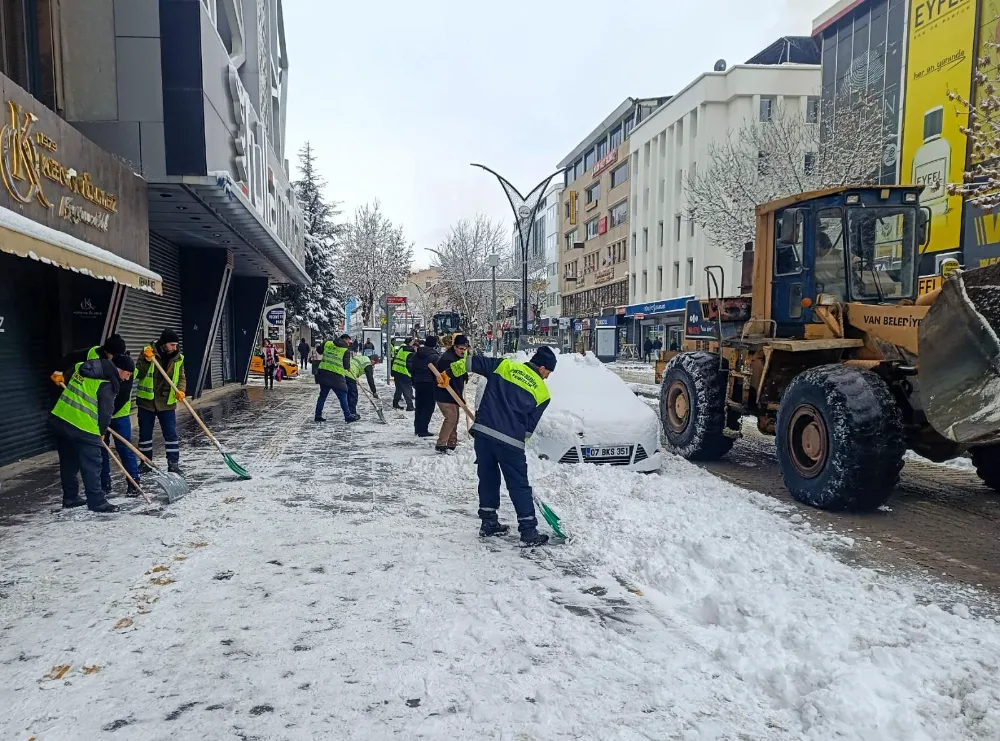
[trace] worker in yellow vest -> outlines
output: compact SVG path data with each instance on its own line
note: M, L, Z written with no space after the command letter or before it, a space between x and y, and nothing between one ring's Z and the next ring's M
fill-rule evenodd
M334 392L338 399L345 418L345 422L350 423L357 420L350 410L348 400L348 390L347 381L351 372L351 354L348 348L350 341L350 336L344 335L335 340L329 340L324 343L322 357L317 373L317 382L320 386L320 391L315 410L314 422L326 422L322 415L326 400L330 392Z
M116 355L112 361L101 348L94 348L88 353L97 355L51 375L53 382L64 387L51 413L50 425L56 437L63 497L63 508L67 509L87 505L91 511L102 513L116 512L118 507L109 503L101 487L101 437L106 432L114 411L114 405L121 382L131 379L132 360L126 355ZM83 481L85 498L79 496L78 474Z
M136 396L138 410L139 438L138 449L148 458L153 459L153 432L155 423L159 421L164 442L169 471L179 474L183 473L179 465L180 452L176 424L176 404L184 400L186 392L186 377L184 367L184 358L179 349L179 336L172 329L164 329L158 341L144 348L137 363L136 376L137 389ZM167 381L153 363L154 357L173 382L173 387ZM148 467L144 463L140 469L148 473Z
M131 418L133 382L135 364L130 357L125 356L127 362L122 361L122 366L129 371L130 377L126 380L122 380L115 401L114 412L109 424L109 430L105 435L105 442L109 447L113 443L119 458L132 479L138 483L140 479L137 457L125 443L110 434L111 429L125 440L132 441L132 429ZM112 493L111 466L110 457L107 449L102 448L101 486L106 496ZM139 490L130 482L126 482L126 497L139 497Z

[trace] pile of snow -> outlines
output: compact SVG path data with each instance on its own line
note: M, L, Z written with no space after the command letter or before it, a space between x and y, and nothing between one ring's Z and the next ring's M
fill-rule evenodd
M639 441L658 440L659 422L655 412L638 398L625 382L588 351L586 356L576 353L559 355L556 369L545 382L552 399L540 422L532 439L541 438L547 441L557 441L569 448L583 442L602 445L630 445ZM525 363L530 357L521 352L516 359Z

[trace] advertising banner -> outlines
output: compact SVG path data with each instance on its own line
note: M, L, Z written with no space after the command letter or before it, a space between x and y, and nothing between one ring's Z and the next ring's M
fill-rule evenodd
M931 240L927 252L956 251L960 245L962 217L962 196L948 196L947 184L963 182L968 141L958 128L967 124L967 114L947 97L949 90L968 97L971 93L974 56L973 51L977 19L975 0L944 0L944 2L914 3L911 7L908 32L909 39L903 132L903 150L901 166L901 182L925 185L920 203L932 211Z
M264 314L264 337L274 343L280 343L283 348L285 340L286 308L284 303L281 303L265 307Z

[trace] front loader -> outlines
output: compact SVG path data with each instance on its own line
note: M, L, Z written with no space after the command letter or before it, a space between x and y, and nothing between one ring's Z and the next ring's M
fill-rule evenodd
M667 364L661 387L660 410L667 442L677 453L691 460L713 460L725 455L740 436L743 417L755 416L759 431L776 437L776 453L786 487L797 500L825 509L873 510L884 503L895 486L907 448L937 462L970 453L983 482L1000 491L1000 265L948 274L939 290L919 296L917 270L921 249L928 243L929 213L919 206L919 186L835 188L785 198L757 207L752 289L749 295L692 300L687 307L684 350Z

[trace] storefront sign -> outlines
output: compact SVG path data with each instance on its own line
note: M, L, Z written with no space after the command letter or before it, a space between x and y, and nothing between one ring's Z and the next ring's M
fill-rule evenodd
M610 152L597 162L593 170L593 179L599 178L602 173L618 161L618 152L617 148Z
M913 3L910 14L901 171L901 183L926 186L919 201L932 212L930 253L959 249L963 203L961 195L948 195L948 183L963 183L968 139L960 127L967 125L967 115L962 115L959 104L948 98L954 94L967 99L971 94L976 23L976 0L937 1Z
M558 321L560 329L569 329L571 324L570 318L560 317Z
M407 301L406 297L393 296L389 296L386 300L387 304L391 306L394 305L406 305Z
M568 205L569 211L568 216L570 225L576 225L578 217L578 191L569 191L568 198Z
M612 316L610 317L599 317L596 321L597 327L613 327L617 325L617 317Z
M0 206L50 228L63 232L143 266L148 266L148 211L146 182L119 159L100 149L69 124L6 78L1 78L4 96L0 134Z
M615 272L614 268L607 268L596 272L594 275L594 284L598 285L609 282L614 279Z
M658 302L628 306L625 311L626 316L630 317L639 318L646 315L651 315L662 314L677 311L683 311L688 301L693 296L687 296Z
M265 322L264 337L274 343L284 343L285 339L286 309L285 304L283 303L269 306L265 308L264 313Z

